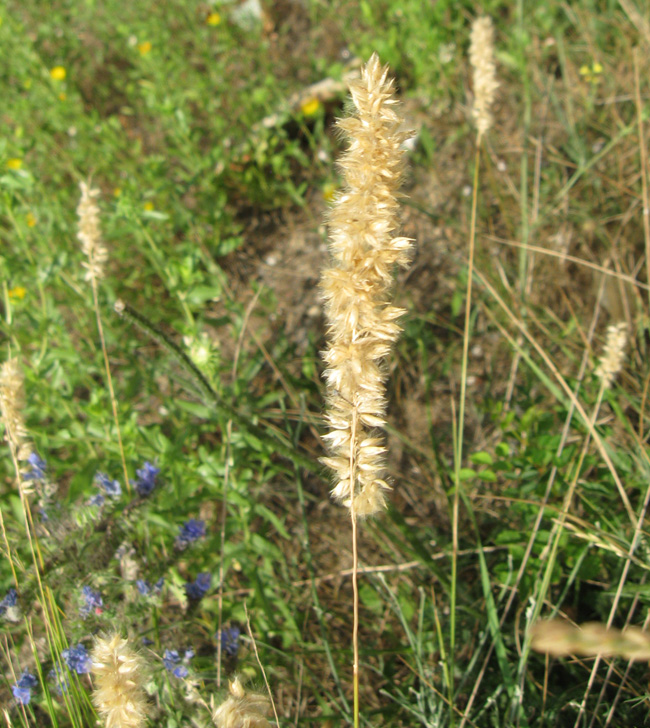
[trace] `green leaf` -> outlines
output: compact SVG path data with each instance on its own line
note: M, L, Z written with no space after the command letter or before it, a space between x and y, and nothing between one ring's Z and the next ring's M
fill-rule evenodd
M475 464L489 465L493 465L493 459L488 453L484 452L479 452L473 454L469 457L470 461Z

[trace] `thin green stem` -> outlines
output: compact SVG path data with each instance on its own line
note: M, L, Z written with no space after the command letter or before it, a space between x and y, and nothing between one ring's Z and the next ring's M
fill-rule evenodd
M471 321L472 289L475 245L480 153L480 134L477 139L474 170L473 193L468 258L468 264L462 361L461 368L461 385L455 455L454 481L455 482L452 519L452 550L450 608L450 631L449 672L452 679L448 685L450 702L453 706L453 684L455 649L458 557L458 540L459 502L461 485L460 480L460 472L462 464L463 448L463 434L465 413L466 391ZM454 715L452 711L450 719L453 726L454 720Z
M116 400L108 356L103 329L102 321L100 313L96 278L93 276L91 280L93 297L94 308L99 336L103 355L108 388L110 396L112 410L117 436L125 483L128 492L131 492L130 483L127 470L126 461L120 427Z

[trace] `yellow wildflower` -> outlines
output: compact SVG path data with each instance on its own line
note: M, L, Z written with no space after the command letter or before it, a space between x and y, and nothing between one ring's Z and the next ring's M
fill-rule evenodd
M117 187L113 189L113 196L115 197L119 197L122 193L122 189L118 187Z
M26 216L26 223L29 228L34 227L37 223L36 217L35 217L33 213L29 212Z
M18 158L12 158L6 161L6 167L11 170L17 171L21 169L22 165L22 159Z
M61 81L65 80L66 76L66 69L62 66L54 66L50 71L50 77L55 81Z
M306 116L313 116L317 112L320 107L320 101L316 98L309 98L301 103L300 109L302 113Z
M580 67L579 74L589 83L596 84L600 82L600 77L603 72L603 66L599 62L595 61L590 65L586 64Z
M20 286L16 286L8 291L9 298L14 300L18 299L20 300L24 299L27 291L24 287Z
M209 14L206 19L206 24L213 26L219 25L221 21L221 17L218 12L214 11Z
M148 54L152 49L152 43L148 41L144 41L144 42L139 43L137 47L141 56L144 56Z
M146 211L150 211L154 210L154 206L153 202L149 201L148 201L144 204L144 208Z

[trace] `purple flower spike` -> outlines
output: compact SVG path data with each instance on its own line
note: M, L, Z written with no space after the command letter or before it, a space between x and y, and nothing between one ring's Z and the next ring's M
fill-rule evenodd
M36 453L32 453L28 456L27 460L31 466L31 469L22 475L23 480L27 481L36 480L44 480L45 478L46 462Z
M196 580L192 583L188 582L184 586L188 599L198 601L206 594L210 587L211 583L211 573L202 573L197 576Z
M120 483L116 480L111 480L105 473L98 472L95 477L95 480L99 488L109 497L114 498L118 498L122 492Z
M152 493L156 486L156 480L157 476L160 472L160 468L158 468L149 462L145 462L142 468L135 471L138 478L134 484L134 487L139 496L146 497Z
M176 547L181 550L184 550L187 546L205 535L206 528L204 520L190 519L180 528L179 534L176 540Z

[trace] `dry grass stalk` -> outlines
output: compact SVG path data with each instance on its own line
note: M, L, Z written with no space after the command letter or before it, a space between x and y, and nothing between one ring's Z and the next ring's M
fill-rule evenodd
M331 431L325 436L332 455L323 461L333 469L337 480L332 492L334 499L353 509L356 516L370 516L384 508L389 487L384 478L385 443L373 431L385 424L385 359L402 330L396 321L404 311L390 304L388 295L393 281L394 265L408 265L412 244L408 238L393 236L397 226L398 194L403 168L403 143L410 135L401 129L402 121L393 108L396 102L392 80L387 80L387 69L382 66L375 53L361 70L361 78L351 83L350 91L357 115L339 120L338 125L351 142L339 163L344 176L344 186L329 216L331 265L323 274L321 283L325 304L329 343L324 358L328 366L325 373L328 389L328 423Z
M104 718L106 728L139 728L144 724L147 705L144 688L145 678L143 659L129 645L127 640L121 638L117 633L109 637L98 639L92 653L92 673L95 678L95 689L93 693L93 701L100 715Z
M606 343L595 374L602 380L602 388L608 389L623 366L625 355L625 350L627 343L627 324L624 322L608 326Z
M471 31L469 56L473 72L474 103L472 113L477 128L479 140L491 127L493 123L493 119L490 109L499 85L496 76L496 69L494 49L494 29L491 19L485 15L474 20Z
M237 676L234 681L229 683L229 696L216 710L213 715L213 720L217 728L270 728L270 724L267 718L271 712L271 706L268 697L262 694L246 692L239 678Z
M632 660L650 660L650 634L637 627L631 626L622 631L597 623L586 623L579 627L560 620L551 620L537 623L532 630L532 646L535 650L557 656L577 655L586 656L599 655L603 657L616 656Z

